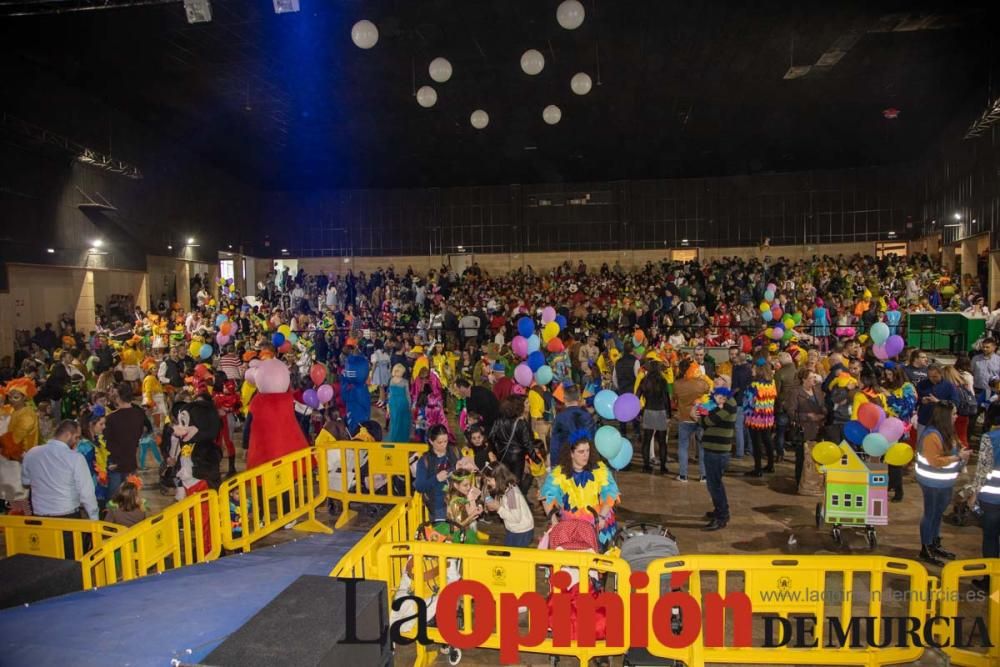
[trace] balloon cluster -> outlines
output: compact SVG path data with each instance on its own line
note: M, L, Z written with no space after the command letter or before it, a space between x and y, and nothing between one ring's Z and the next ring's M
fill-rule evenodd
M605 425L599 428L595 435L595 444L598 451L608 462L613 469L620 470L625 467L631 462L633 455L633 447L630 441L622 436L616 427Z
M207 360L210 359L214 351L211 345L198 339L194 339L190 344L188 349L189 355L193 358L199 358L203 360Z
M885 462L892 465L901 466L908 464L913 456L913 450L908 443L898 441L905 431L905 424L897 417L887 417L883 409L874 403L866 403L858 409L858 419L845 424L844 435L847 442L855 446L861 446L865 453L872 457L884 457ZM840 450L835 443L818 443L813 450L813 459L822 465L830 465L840 458ZM837 452L825 445L832 445Z
M287 324L279 325L277 332L272 335L271 342L279 353L286 353L292 350L292 345L298 341L297 335L292 332Z
M890 330L887 324L882 322L878 322L872 325L869 335L873 342L873 352L878 359L884 361L899 354L905 346L905 341L900 335L890 335Z
M518 334L512 341L511 346L514 353L524 361L515 368L514 379L520 386L529 387L534 381L541 385L547 385L553 380L553 371L546 363L545 355L542 351L542 346L551 353L563 352L565 348L563 341L557 336L567 325L567 319L562 315L557 313L553 307L549 306L543 309L541 319L542 325L540 338L535 329L535 324L531 317L526 316L519 319L517 324Z
M315 387L308 389L303 392L303 402L311 408L318 409L323 405L328 403L334 398L334 391L331 385L325 383L327 375L327 368L323 364L315 363L310 369L310 377Z
M760 305L761 317L766 323L775 322L765 329L765 338L776 341L789 341L794 335L793 328L801 323L801 313L784 313L777 299L777 287L773 282L766 286L764 298Z
M218 330L216 337L217 344L221 347L227 344L231 339L233 331L233 324L225 313L221 313L215 317L215 325Z

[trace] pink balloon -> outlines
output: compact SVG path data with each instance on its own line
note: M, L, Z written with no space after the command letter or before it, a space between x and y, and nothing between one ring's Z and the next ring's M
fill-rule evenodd
M230 338L229 336L225 335L220 332L216 337L216 341L220 346L224 346L229 342Z
M898 442L905 431L905 425L903 421L895 417L887 417L878 428L878 433L885 437L890 444Z
M317 395L321 403L327 403L331 401L334 395L333 388L328 384L322 384L317 390Z
M511 344L512 349L517 356L521 358L526 358L528 355L528 343L526 338L520 335L514 337Z
M548 306L543 309L542 313L541 320L543 324L547 324L555 320L557 314L555 310L552 306Z
M524 387L530 386L533 380L533 373L530 367L525 363L521 363L515 368L514 377L517 383Z
M888 359L890 355L888 353L885 346L881 344L877 344L873 346L873 352L877 359L884 361Z

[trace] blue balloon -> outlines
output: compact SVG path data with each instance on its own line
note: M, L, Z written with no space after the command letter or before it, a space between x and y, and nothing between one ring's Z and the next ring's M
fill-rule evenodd
M623 437L621 441L621 448L616 456L608 462L614 470L621 470L630 464L633 456L633 448L632 444L628 439Z
M526 338L530 337L534 333L535 329L533 320L528 316L524 316L518 320L517 328L520 335Z
M215 323L216 327L220 327L228 318L225 314L218 314L215 320Z
M773 319L773 315L771 311L769 309L768 311L764 311L761 313L762 317L765 322L769 322Z
M277 348L284 344L285 338L283 334L278 332L273 335L271 340L273 345Z
M614 405L619 396L613 391L609 389L604 389L596 394L594 398L594 405L595 409L600 416L605 419L611 420L615 420L614 411Z
M531 334L527 339L527 349L529 353L535 352L540 350L541 341L537 334Z
M536 371L534 376L537 383L541 385L548 385L553 380L553 371L549 366L544 365Z
M866 436L869 435L869 431L863 424L855 420L853 420L846 423L844 427L844 436L847 441L853 445L858 446L862 445Z
M530 353L527 359L528 366L531 368L532 372L537 372L541 367L546 365L546 361L543 353L537 350L531 353Z
M609 425L599 427L596 432L594 437L595 447L602 456L609 461L613 460L620 452L624 439L616 428Z
M562 315L560 314L556 316L555 320L559 326L561 331L565 330L567 326L567 319Z

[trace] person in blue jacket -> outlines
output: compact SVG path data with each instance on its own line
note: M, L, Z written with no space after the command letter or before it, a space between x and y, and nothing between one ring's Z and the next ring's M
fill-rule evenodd
M442 425L433 425L428 430L428 437L429 450L418 459L415 472L414 489L423 495L425 506L433 522L443 521L447 519L447 507L446 492L449 476L456 468L460 457L459 449L449 445L448 430Z
M917 432L919 437L925 428L929 425L934 407L937 403L947 401L956 406L961 402L961 397L957 388L952 382L944 379L940 365L934 364L927 369L927 378L919 382L916 387L919 405L917 413Z

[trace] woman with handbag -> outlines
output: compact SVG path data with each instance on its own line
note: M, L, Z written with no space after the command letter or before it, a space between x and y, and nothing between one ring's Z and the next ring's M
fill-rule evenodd
M789 438L796 454L795 465L795 478L797 487L801 480L805 457L805 442L815 442L826 420L827 411L824 396L820 386L822 378L808 368L801 368L797 374L799 384L794 393L786 410L792 421Z
M526 497L533 481L532 475L525 475L525 457L532 448L532 433L524 414L525 396L511 395L500 402L499 414L490 431L489 440L495 450L497 458L508 468L518 481L519 487Z

